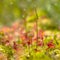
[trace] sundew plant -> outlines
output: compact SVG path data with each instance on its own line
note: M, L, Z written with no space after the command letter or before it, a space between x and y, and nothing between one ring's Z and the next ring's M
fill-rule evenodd
M60 0L0 0L0 60L60 60Z

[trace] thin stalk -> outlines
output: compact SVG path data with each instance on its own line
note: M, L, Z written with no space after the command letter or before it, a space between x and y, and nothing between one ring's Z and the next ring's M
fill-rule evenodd
M38 17L36 8L35 8L36 20L36 27L37 37L36 44L36 48L37 50L38 40Z

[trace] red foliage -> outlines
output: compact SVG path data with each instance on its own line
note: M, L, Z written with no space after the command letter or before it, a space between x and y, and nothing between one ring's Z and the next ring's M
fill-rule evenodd
M17 50L17 46L19 46L15 43L17 42L12 42L14 43L13 46L14 49Z
M55 46L52 40L47 44L48 48L55 48Z
M38 46L43 46L44 44L42 40L38 41Z
M44 34L43 30L39 30L38 33L38 38L41 38L39 39L43 40Z

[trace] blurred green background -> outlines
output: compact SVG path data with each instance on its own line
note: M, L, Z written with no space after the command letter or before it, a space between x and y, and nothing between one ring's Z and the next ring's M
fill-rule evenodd
M38 21L39 17L46 18L44 17L49 18L47 19L51 21L49 21L50 23L49 25L48 22L45 24L43 24L41 23L42 28L44 29L44 27L47 27L45 29L58 29L59 31L60 27L60 0L0 0L0 27L6 25L10 26L14 21L18 20L22 20L26 19L30 21L28 22L33 21L35 21L36 18ZM36 15L37 13L37 17Z

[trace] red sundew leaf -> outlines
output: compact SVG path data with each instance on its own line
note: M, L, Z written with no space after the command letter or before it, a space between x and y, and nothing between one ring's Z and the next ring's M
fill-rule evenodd
M47 44L48 48L55 48L55 46L53 42L54 41L51 41Z
M17 50L17 46L16 42L12 42L14 43L13 47L16 51Z
M43 41L39 41L38 44L38 46L43 46L44 45Z
M28 41L27 44L30 45L31 43L32 42Z
M48 46L50 48L54 48L55 46L51 43L49 43Z
M32 43L32 40L28 40L27 43L29 45L33 44Z

